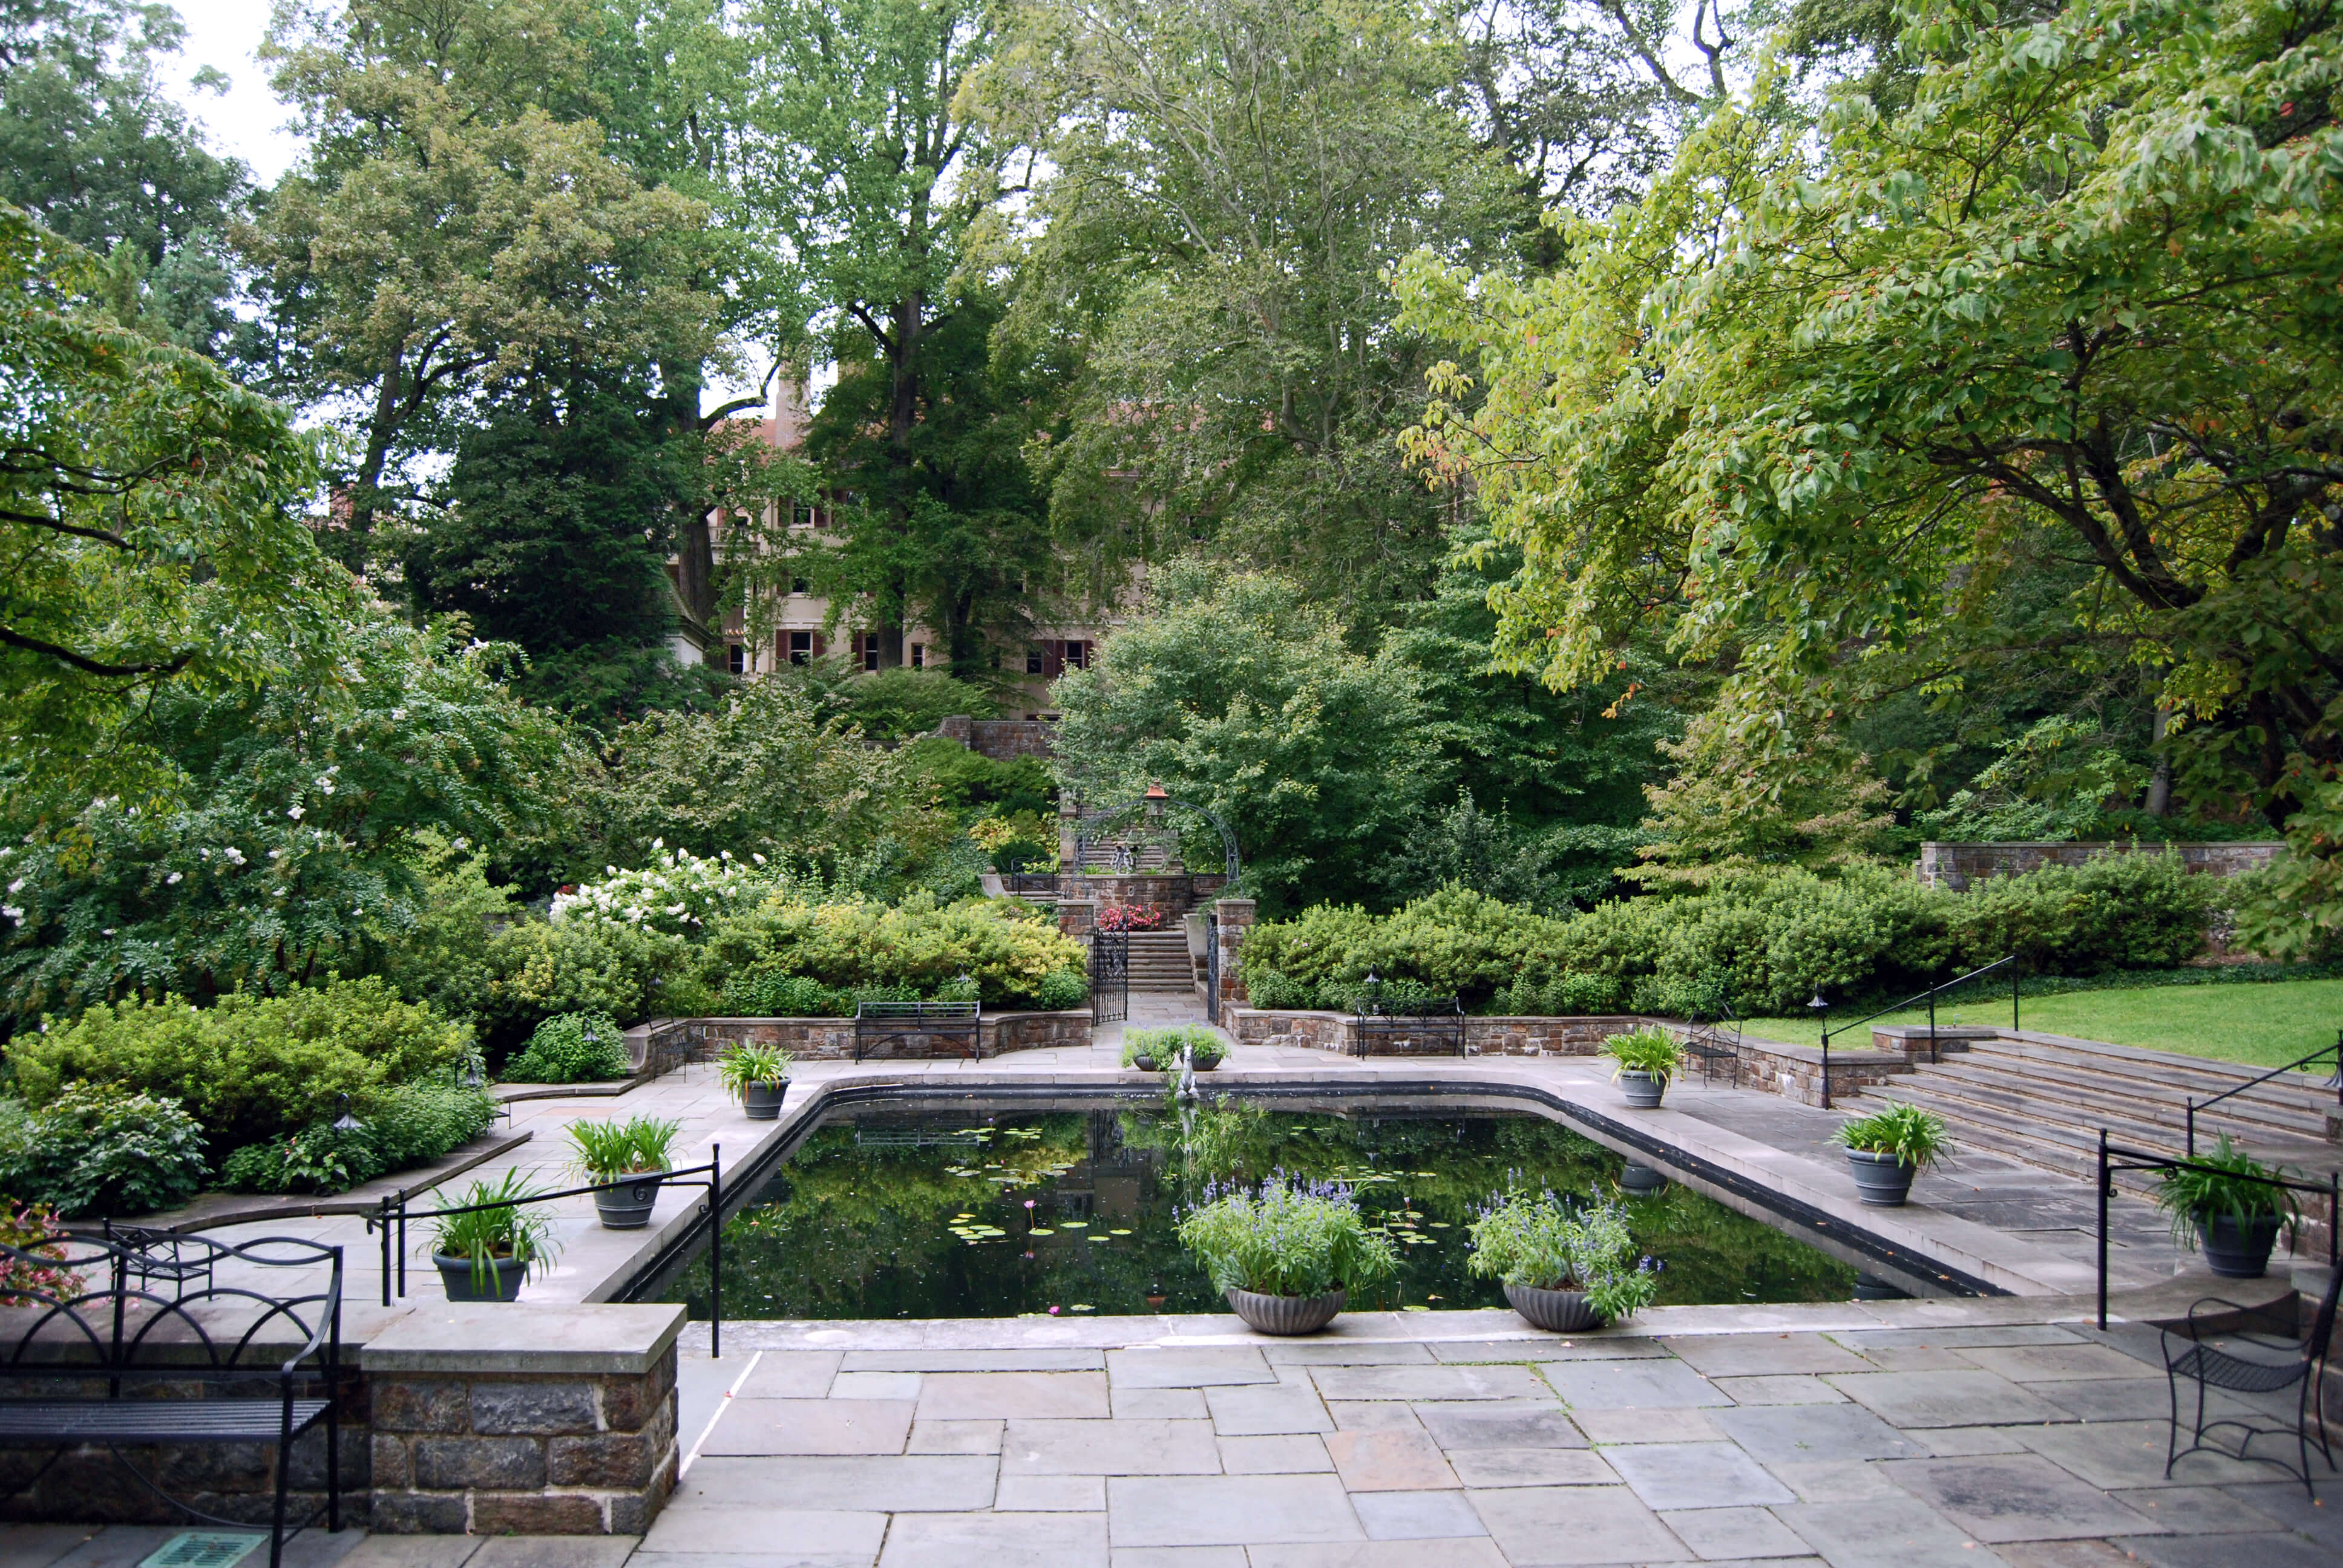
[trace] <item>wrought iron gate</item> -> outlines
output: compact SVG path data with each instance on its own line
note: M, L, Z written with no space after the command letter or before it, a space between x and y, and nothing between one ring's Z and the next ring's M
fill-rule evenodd
M1130 937L1126 932L1094 931L1091 936L1090 960L1090 990L1094 1025L1126 1020L1128 1010Z
M1220 945L1217 939L1217 918L1208 911L1205 917L1206 955L1208 982L1206 1001L1208 1017L1216 1026L1220 1020Z

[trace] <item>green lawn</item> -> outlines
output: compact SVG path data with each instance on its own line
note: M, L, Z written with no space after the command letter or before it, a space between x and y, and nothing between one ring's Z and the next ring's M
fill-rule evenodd
M2156 987L2075 992L2022 999L2021 1024L2030 1030L2258 1065L2277 1066L2334 1041L2343 1023L2343 979L2260 983ZM1745 1030L1755 1037L1810 1045L1816 1043L1817 1030L1811 1017L1750 1019ZM1939 1008L1939 1023L2009 1024L2011 1004L2005 995L1994 1001ZM1889 1014L1882 1022L1926 1022L1926 1011ZM1842 1010L1834 1019L1852 1019Z

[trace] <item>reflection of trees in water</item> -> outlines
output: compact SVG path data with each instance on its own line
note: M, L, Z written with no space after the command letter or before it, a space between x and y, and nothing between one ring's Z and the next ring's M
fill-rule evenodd
M1355 1182L1363 1210L1400 1244L1400 1274L1370 1307L1503 1305L1500 1288L1465 1273L1465 1229L1475 1205L1513 1184L1577 1193L1614 1191L1622 1159L1566 1129L1534 1117L1332 1116L1209 1102L1184 1110L1065 1112L1018 1116L867 1120L820 1131L726 1231L728 1315L814 1318L1004 1315L1084 1306L1101 1313L1144 1312L1156 1293L1166 1312L1220 1311L1220 1298L1175 1239L1176 1210L1210 1181L1257 1181L1272 1172ZM1660 1301L1671 1302L1845 1299L1854 1272L1785 1235L1679 1187L1627 1203L1639 1243L1667 1261ZM689 1271L683 1297L705 1311L705 1259ZM977 1129L982 1139L949 1141L950 1133Z

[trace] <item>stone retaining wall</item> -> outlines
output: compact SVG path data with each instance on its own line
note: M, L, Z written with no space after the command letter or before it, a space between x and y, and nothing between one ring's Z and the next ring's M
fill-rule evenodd
M2167 844L2135 840L2095 841L1924 842L1916 868L1922 885L1962 890L1979 879L2028 872L2048 865L2079 866L2102 854L2177 852L2189 871L2226 878L2269 863L2286 850L2282 841L2251 841Z
M676 1305L534 1307L520 1303L419 1306L389 1326L359 1353L372 1399L372 1529L385 1533L639 1535L673 1492L679 1462L675 1341L686 1314Z
M687 1060L709 1060L733 1043L781 1044L795 1057L817 1060L851 1060L854 1052L854 1020L830 1018L705 1018L661 1020L651 1026L649 1042L653 1049L679 1050ZM1016 1050L1088 1045L1091 1013L1083 1011L1016 1012L986 1015L980 1020L980 1047L986 1057ZM964 1053L937 1041L917 1045L890 1044L869 1059L964 1058Z
M981 719L965 716L951 716L941 719L935 735L958 741L970 750L998 761L1007 761L1027 757L1047 759L1052 754L1051 724L1037 720L1010 719Z

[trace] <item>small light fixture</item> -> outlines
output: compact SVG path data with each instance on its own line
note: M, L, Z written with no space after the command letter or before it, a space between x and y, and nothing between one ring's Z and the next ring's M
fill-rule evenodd
M478 1090L485 1087L486 1081L481 1061L477 1056L468 1059L465 1071L461 1081L463 1086L468 1089Z
M1826 1010L1829 1006L1817 986L1815 995L1806 1005L1816 1013Z
M329 1126L337 1132L347 1134L361 1130L363 1123L354 1116L348 1108L348 1096L345 1093L341 1098L342 1112Z
M1144 797L1146 819L1151 824L1160 826L1163 819L1169 797L1159 782L1151 784Z

